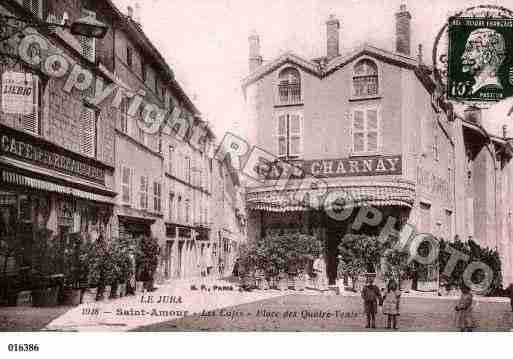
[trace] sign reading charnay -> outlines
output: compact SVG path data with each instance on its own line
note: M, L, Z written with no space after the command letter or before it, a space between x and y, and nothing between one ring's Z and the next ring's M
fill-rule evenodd
M351 158L331 159L289 161L293 168L290 179L302 179L308 174L318 178L343 177L364 176L396 175L402 173L402 155L384 156L375 155L377 156L360 156ZM279 179L283 171L283 167L280 161L268 165L264 178L271 180Z
M499 101L513 95L513 19L505 18L478 18L454 17L449 20L449 41L447 94L449 100L482 102L489 101Z

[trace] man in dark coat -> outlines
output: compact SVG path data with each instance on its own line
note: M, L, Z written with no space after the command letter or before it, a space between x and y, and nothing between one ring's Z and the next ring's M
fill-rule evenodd
M375 316L377 312L378 302L381 306L382 298L380 290L377 286L373 284L373 277L369 276L366 281L366 285L363 287L361 295L364 302L364 311L366 315L367 321L366 328L376 328L375 323Z

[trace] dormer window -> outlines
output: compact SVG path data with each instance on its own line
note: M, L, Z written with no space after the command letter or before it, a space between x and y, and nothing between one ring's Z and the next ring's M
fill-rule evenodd
M354 67L353 84L353 95L356 97L362 97L377 96L379 91L378 74L378 69L376 63L371 60L367 59L363 59L358 62Z
M279 82L278 84L279 102L281 105L296 104L301 103L301 80L299 71L296 68L289 67L282 70L279 74L278 78Z

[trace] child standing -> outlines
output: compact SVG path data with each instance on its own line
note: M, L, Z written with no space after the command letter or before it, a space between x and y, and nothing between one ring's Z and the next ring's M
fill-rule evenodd
M378 300L380 304L382 301L382 297L379 288L373 284L374 278L369 276L366 280L366 285L363 287L361 295L364 302L364 310L366 315L367 321L366 328L376 328L375 323L375 316L377 312Z
M384 297L383 306L383 313L387 315L387 329L391 329L392 324L393 329L397 329L397 317L399 313L400 298L401 294L397 287L397 283L392 279L387 286L387 292Z
M458 328L462 331L472 331L475 326L473 316L472 310L473 304L473 297L469 287L464 284L461 287L461 296L459 302L455 308L456 314L456 320Z

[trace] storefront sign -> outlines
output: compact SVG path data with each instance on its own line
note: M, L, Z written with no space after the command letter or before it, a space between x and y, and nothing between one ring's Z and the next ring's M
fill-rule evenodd
M398 175L402 173L402 155L396 155L394 156L366 156L336 159L295 161L292 161L293 169L290 178L295 179L299 179L304 178L306 174L312 175L318 178L343 177L364 176ZM279 179L283 171L283 165L280 161L271 165L261 172L266 179Z
M2 110L5 113L26 115L34 113L34 82L31 73L23 73L8 71L3 73L1 78L2 90L1 88Z
M56 146L46 142L37 143L29 136L7 128L4 126L0 126L0 155L8 156L27 162L71 175L94 181L103 184L105 183L105 170L101 168L89 163L84 159L79 156L68 151L64 151ZM63 153L55 153L58 151Z

